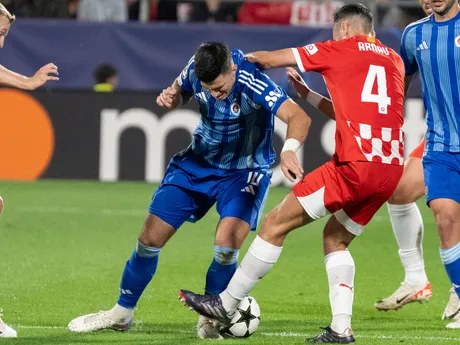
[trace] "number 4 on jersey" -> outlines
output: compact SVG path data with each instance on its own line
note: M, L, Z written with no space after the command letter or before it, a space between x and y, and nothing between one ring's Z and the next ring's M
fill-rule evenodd
M388 106L391 105L391 99L387 93L387 85L386 72L384 67L374 65L370 65L370 67L366 79L362 92L361 99L362 102L374 103L378 103L378 110L379 114L388 114ZM372 91L376 79L377 81L377 94L373 94Z

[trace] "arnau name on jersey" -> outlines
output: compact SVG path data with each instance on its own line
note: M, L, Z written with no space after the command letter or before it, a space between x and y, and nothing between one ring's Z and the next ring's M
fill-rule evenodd
M387 47L380 46L373 43L358 42L358 45L359 51L370 51L385 55L390 55L389 51Z

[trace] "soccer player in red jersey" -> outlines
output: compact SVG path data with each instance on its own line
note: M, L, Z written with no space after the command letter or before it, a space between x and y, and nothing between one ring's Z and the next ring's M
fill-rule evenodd
M53 64L51 63L44 66L37 71L34 76L29 78L11 71L0 65L0 84L27 90L33 90L41 86L49 80L58 80L57 73L58 75L58 68ZM2 48L6 37L12 24L15 20L15 16L10 13L1 3L0 6L0 48ZM0 317L0 338L7 337L16 337L17 335L16 331L4 323ZM4 205L3 199L0 196L0 216L2 212Z
M399 255L405 271L405 278L400 287L391 295L376 302L375 305L376 309L385 311L401 309L404 305L414 302L428 301L432 295L432 288L428 280L425 270L422 245L424 230L422 216L415 202L425 194L422 159L426 141L424 138L421 143L410 154L406 161L403 175L394 193L388 201L388 208L394 233L399 247ZM331 100L311 90L296 70L288 67L288 78L298 93L299 97L312 103L322 112L334 112ZM460 301L452 289L450 301L443 315L443 319L460 318ZM420 5L427 16L432 13L429 0L419 0ZM410 83L405 83L405 92L409 87Z
M360 4L344 5L334 16L333 41L314 44L299 48L249 54L247 58L265 68L297 66L303 71L318 71L324 77L333 102L333 110L327 114L336 120L336 151L332 160L305 176L276 208L267 215L260 231L225 291L215 296L201 296L186 290L180 290L181 299L200 314L227 324L234 313L239 302L273 266L280 256L285 238L293 230L331 214L323 233L325 264L329 282L332 324L316 337L307 339L307 343L334 343L347 344L355 341L351 327L355 265L347 246L360 234L380 207L391 197L403 173L403 137L404 65L398 54L374 38L373 16L367 8ZM296 145L284 149L282 155L295 156Z

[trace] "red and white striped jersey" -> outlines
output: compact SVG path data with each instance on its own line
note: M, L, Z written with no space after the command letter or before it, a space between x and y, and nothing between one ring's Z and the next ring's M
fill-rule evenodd
M402 165L404 161L404 147L402 127L404 122L404 66L402 60L397 53L374 38L363 36L356 36L345 40L324 42L293 49L298 66L303 72L310 71L316 71L322 74L334 105L336 121L336 146L335 159L340 162L363 161L397 165Z

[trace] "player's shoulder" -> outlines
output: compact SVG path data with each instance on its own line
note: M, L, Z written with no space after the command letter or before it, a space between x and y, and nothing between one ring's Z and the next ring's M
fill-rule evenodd
M409 35L415 35L415 33L417 29L418 28L425 25L431 25L431 19L433 15L430 15L426 17L412 23L408 25L405 29L403 33L403 40Z

